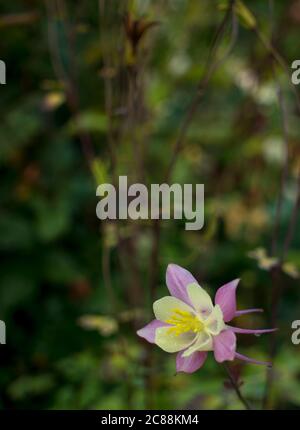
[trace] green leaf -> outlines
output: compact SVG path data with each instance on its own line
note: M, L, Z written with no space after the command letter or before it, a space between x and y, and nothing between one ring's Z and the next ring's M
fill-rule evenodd
M102 133L106 132L107 128L107 119L106 115L100 112L94 111L85 111L80 114L77 118L71 120L68 124L67 129L71 135L77 134L81 132L91 132Z
M10 384L8 391L9 396L14 400L20 400L24 399L29 396L37 396L46 393L52 389L55 385L54 376L48 374L33 376L29 376L25 375L20 377Z
M15 213L5 212L0 213L0 249L5 250L14 250L25 249L31 246L33 239L33 228L32 223L27 220L23 217Z

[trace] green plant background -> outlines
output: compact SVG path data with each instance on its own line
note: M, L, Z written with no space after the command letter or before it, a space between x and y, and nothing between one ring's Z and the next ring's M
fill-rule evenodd
M105 75L111 80L115 113L113 121L116 128L125 122L122 102L123 80L114 75L132 66L122 20L126 8L136 18L158 22L143 35L140 48L141 76L145 114L131 126L145 151L144 173L147 183L162 182L179 128L196 87L203 73L215 31L224 14L221 1L201 0L110 1L106 4L105 18L99 16L99 3L94 0L65 3L67 13L57 17L47 15L46 2L14 0L0 6L0 56L7 64L7 84L0 87L0 167L1 171L0 194L0 317L7 325L7 345L0 345L0 408L75 409L162 408L197 409L242 408L233 390L227 386L225 370L210 357L203 369L192 375L175 374L175 358L151 346L152 365L147 364L149 349L135 334L136 329L152 318L149 295L150 263L152 241L151 222L119 224L119 241L133 245L137 256L136 263L141 281L136 297L127 269L130 265L130 251L125 255L122 268L118 253L116 224L99 223L95 213L97 182L113 182L108 137L109 120L105 106ZM187 232L182 221L163 221L159 253L159 282L156 299L167 294L164 278L168 263L174 262L187 268L212 295L220 285L238 277L242 279L237 293L239 307L264 307L265 313L245 317L239 324L254 327L267 327L270 323L273 284L266 257L252 258L248 254L258 248L270 248L284 155L284 143L280 113L270 54L240 15L238 38L231 54L213 76L188 132L172 176L172 183L205 183L205 226L201 231ZM300 404L300 347L291 343L291 322L299 318L300 231L297 225L287 259L289 263L281 277L283 288L279 309L275 382L271 395L273 408L298 408ZM290 169L284 196L279 242L283 243L296 194L296 173L300 158L300 131L294 98L287 75L276 65L275 72L281 83L288 114L290 153ZM274 1L274 44L289 64L299 57L300 1ZM266 368L235 363L233 367L240 376L241 388L254 407L260 408L265 386ZM65 88L56 73L49 49L49 29L58 36L58 54L66 72L75 75L81 110L75 115L68 106ZM134 178L135 164L131 129L128 125L117 146L118 172ZM256 358L268 359L269 335L259 337L239 336L239 351ZM244 2L255 13L261 32L269 37L272 25L268 1ZM112 308L105 285L103 270L107 254L114 293L118 301L118 311ZM92 175L87 165L80 139L81 133L88 134L95 154ZM72 31L74 52L70 52L67 34L68 25ZM227 33L220 49L224 53L230 41ZM104 66L104 53L109 55L111 67ZM81 319L87 315L103 316L92 321ZM151 378L151 398L146 384ZM85 324L93 325L94 329L86 330Z

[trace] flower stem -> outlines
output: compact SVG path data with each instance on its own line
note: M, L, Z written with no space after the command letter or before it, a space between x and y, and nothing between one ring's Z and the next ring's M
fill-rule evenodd
M241 402L244 406L246 410L252 410L252 409L249 403L244 397L241 392L237 382L230 369L228 365L224 363L223 364L223 365L227 373L231 384L237 395L237 396Z

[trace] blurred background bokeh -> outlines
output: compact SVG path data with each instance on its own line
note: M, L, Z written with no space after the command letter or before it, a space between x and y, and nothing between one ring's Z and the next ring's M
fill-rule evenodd
M232 3L220 0L82 0L78 2L63 0L13 0L0 5L0 58L7 64L7 85L0 85L0 166L1 172L0 195L0 318L7 324L7 345L0 345L0 408L73 409L117 409L128 408L203 409L242 408L223 369L211 357L200 371L192 375L175 374L175 358L136 337L136 330L152 318L151 301L166 294L165 273L168 263L173 262L187 268L212 295L222 284L239 277L238 303L240 308L263 307L266 313L242 317L240 325L262 328L274 323L281 329L276 336L239 336L239 351L259 359L274 359L273 384L266 390L267 368L233 362L231 368L245 395L255 408L260 408L264 399L268 408L300 408L300 347L291 343L291 322L300 318L299 296L300 234L297 222L297 173L300 163L300 127L295 95L290 83L290 64L300 57L300 0L237 2L232 13ZM140 221L100 222L96 216L96 186L101 183L115 183L118 175L128 175L130 182L162 183L167 176L170 183L205 183L205 227L200 231L185 231L184 221ZM201 94L186 130L182 129L196 94ZM274 228L280 193L281 197L280 223ZM173 151L182 130L183 136L178 155ZM287 144L289 149L289 165L285 169ZM281 194L282 176L285 187Z

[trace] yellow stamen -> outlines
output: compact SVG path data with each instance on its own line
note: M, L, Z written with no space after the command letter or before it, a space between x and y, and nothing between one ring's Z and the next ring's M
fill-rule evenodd
M169 333L173 333L177 336L183 333L191 331L195 333L202 331L204 327L204 325L200 319L195 315L189 312L178 309L174 309L173 312L172 318L171 318L165 322L172 325L168 331Z

